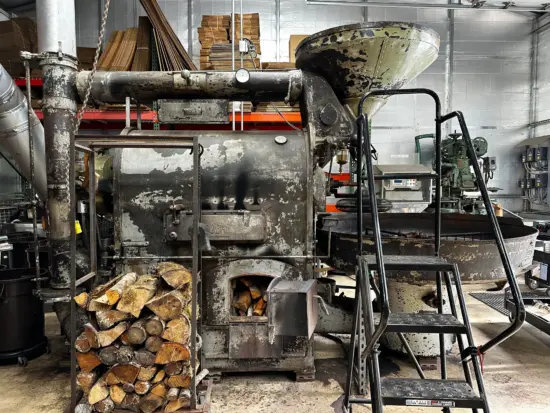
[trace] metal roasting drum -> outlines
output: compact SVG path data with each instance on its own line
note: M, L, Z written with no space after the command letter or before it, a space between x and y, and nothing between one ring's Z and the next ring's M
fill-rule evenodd
M438 55L440 40L438 33L427 27L411 23L401 22L371 22L337 27L317 33L303 40L299 45L296 52L296 62L297 68L314 72L323 76L331 85L341 102L348 105L356 113L358 101L369 90L392 89L399 89L414 79L434 62ZM371 117L386 103L387 97L377 96L368 99L365 105L365 112Z

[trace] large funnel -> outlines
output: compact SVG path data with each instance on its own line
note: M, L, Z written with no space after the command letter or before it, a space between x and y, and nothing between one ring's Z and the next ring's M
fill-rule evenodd
M343 104L347 104L356 114L358 101L369 90L401 88L415 78L434 62L438 54L440 42L439 35L433 30L413 23L395 22L371 22L337 27L317 33L303 40L296 50L297 67L321 75L328 81ZM379 96L369 98L365 105L365 111L371 118L385 103L387 98Z

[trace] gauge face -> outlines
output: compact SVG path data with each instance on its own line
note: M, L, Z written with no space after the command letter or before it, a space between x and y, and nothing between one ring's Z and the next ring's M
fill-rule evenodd
M242 68L236 71L236 78L237 82L242 83L246 83L249 81L250 77L250 73L246 69Z

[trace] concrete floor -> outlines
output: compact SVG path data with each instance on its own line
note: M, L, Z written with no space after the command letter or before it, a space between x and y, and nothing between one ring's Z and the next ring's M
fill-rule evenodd
M338 359L322 359L317 361L317 380L309 383L296 383L290 375L283 374L237 375L226 376L214 387L211 413L217 413L326 413L334 413L330 405L342 395L342 385L345 379L345 362ZM550 380L550 337L527 324L517 335L487 355L485 362L485 382L493 413L515 412L548 413L550 408L546 389ZM26 369L16 366L0 366L0 413L62 413L68 402L70 389L68 372L60 369L59 362L66 359L66 351L58 334L58 328L55 317L51 313L47 317L47 332L51 340L52 353L32 361ZM468 306L477 344L481 344L508 325L507 318L467 295ZM386 361L385 373L405 377L415 377L415 372L405 360ZM336 345L320 340L316 346L316 352L324 357L342 352ZM449 377L461 377L456 351L449 358ZM441 409L412 409L387 407L384 412L437 412ZM353 412L369 412L369 407L356 407ZM463 412L468 410L453 409L453 412ZM436 372L430 372L435 379Z

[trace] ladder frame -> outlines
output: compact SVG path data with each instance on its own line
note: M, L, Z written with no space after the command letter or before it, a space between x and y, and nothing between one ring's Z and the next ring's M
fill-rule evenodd
M462 289L458 267L453 265L453 274L463 321L467 328L468 347L466 349L461 334L456 334L466 380L472 386L472 379L468 364L470 357L472 361L480 395L484 402L483 411L488 413L489 409L482 380L481 359L482 355L515 334L524 323L526 314L520 290L505 247L504 241L477 159L466 123L462 112L456 111L442 116L440 99L433 90L422 88L408 89L370 91L363 96L358 104L357 133L357 168L358 182L356 194L357 200L357 222L358 264L355 307L348 364L348 374L343 402L345 411L351 411L351 403L372 404L373 412L382 412L384 403L382 398L380 373L378 363L378 348L380 339L387 329L390 313L380 227L376 198L375 179L394 179L374 175L371 153L371 140L368 115L362 111L366 99L372 96L412 95L423 94L433 98L435 105L435 125L436 174L432 177L436 180L435 247L435 255L439 256L441 241L441 125L456 117L461 129L469 160L473 167L477 182L492 229L510 288L517 316L510 326L482 346L475 347ZM361 314L368 340L364 352L358 356L367 361L371 392L371 399L351 397L355 355L356 337L359 327ZM377 287L371 272L363 259L363 190L362 183L365 179L368 184L375 245L376 267L379 284ZM437 271L436 283L438 296L442 298L442 281L444 277L453 316L459 316L453 299L452 282L449 272ZM371 296L370 283L373 287L378 298L380 310L380 323L375 327ZM439 334L441 358L441 378L447 379L444 334ZM363 164L363 155L366 159L367 177L362 176ZM400 176L407 178L420 178L413 174ZM443 313L442 299L437 312ZM444 413L451 412L447 406L443 408Z

